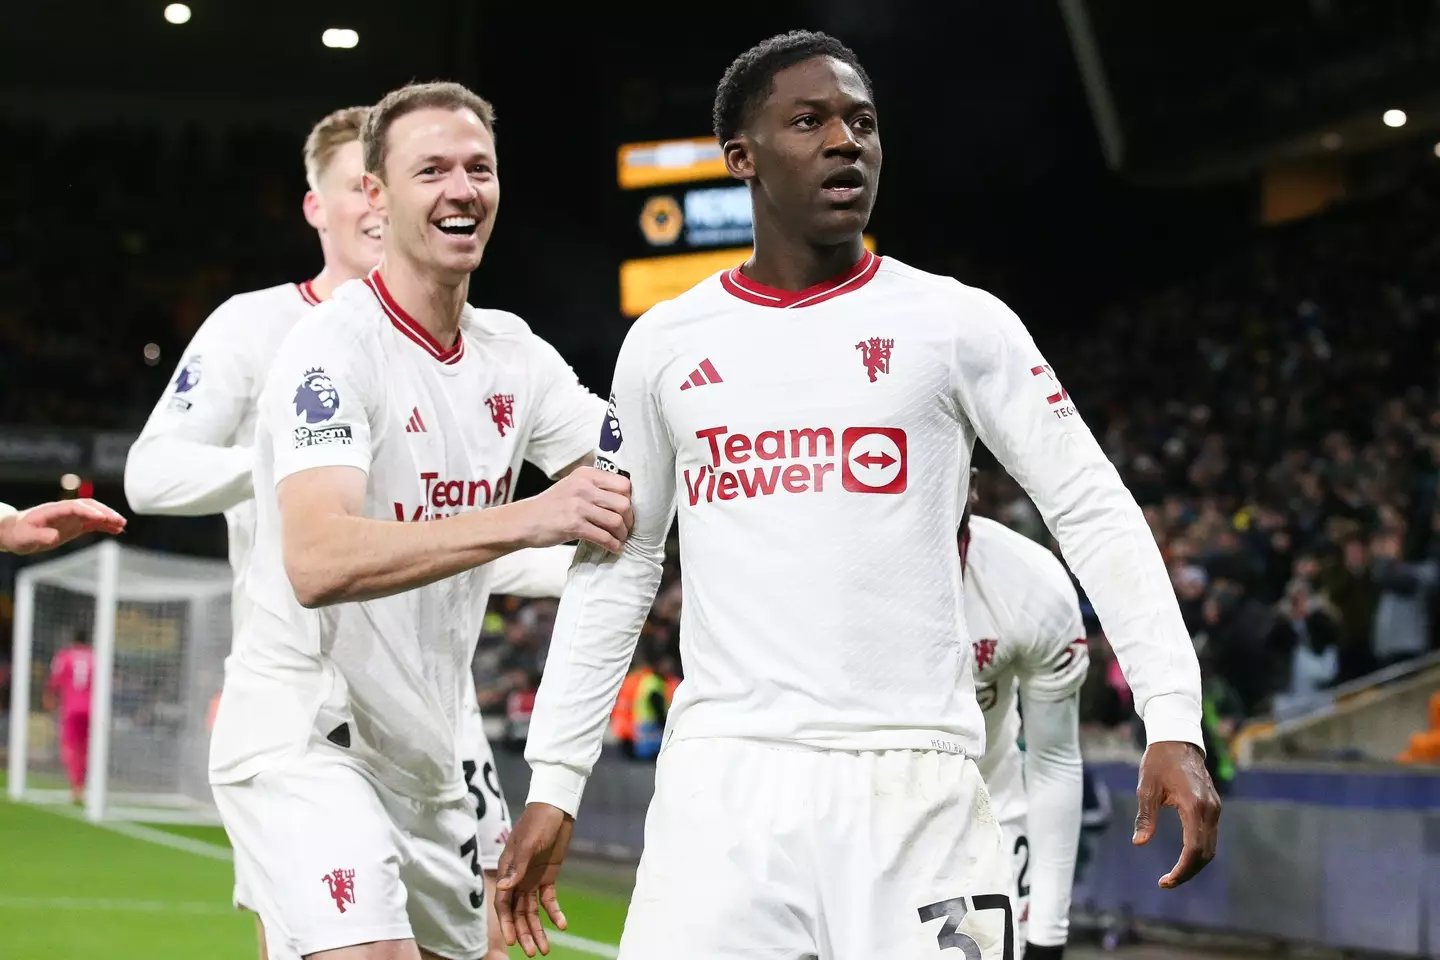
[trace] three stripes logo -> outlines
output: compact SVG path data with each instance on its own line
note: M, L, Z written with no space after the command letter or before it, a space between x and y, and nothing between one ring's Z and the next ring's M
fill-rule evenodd
M710 360L706 357L690 375L688 379L679 387L682 391L705 385L722 383L723 380Z
M417 407L412 409L412 413L407 423L406 430L407 433L415 433L426 432L426 428Z

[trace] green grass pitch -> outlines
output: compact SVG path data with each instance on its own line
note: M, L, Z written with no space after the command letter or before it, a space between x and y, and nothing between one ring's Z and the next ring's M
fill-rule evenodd
M126 833L86 822L65 812L0 801L0 956L10 960L159 960L204 957L208 960L252 960L256 955L253 917L230 908L232 876L226 837L221 827L147 825ZM626 908L624 897L573 887L560 892L572 933L607 946L618 943ZM614 952L552 944L553 960L591 960ZM193 850L176 849L153 841L171 836L200 842ZM512 957L524 957L518 947L511 950ZM210 846L208 857L200 845Z

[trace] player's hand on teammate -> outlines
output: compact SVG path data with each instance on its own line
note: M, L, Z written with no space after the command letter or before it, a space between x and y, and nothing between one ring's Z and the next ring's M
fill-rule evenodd
M1202 751L1191 743L1166 740L1148 745L1141 763L1137 791L1138 809L1132 843L1140 845L1147 843L1154 834L1158 813L1162 806L1176 807L1183 832L1183 848L1177 863L1159 882L1161 888L1174 888L1194 877L1215 857L1221 804L1205 765Z
M118 534L126 527L126 519L110 508L92 499L75 499L45 503L11 515L0 521L0 549L17 554L29 554L54 549L86 533Z
M568 924L558 902L555 883L573 831L574 819L560 809L545 803L533 803L528 805L511 832L498 863L495 905L506 944L513 946L518 942L528 958L549 953L549 942L542 925L539 910L541 906L557 929L565 930Z
M633 526L634 520L630 498L630 480L623 476L584 465L575 469L529 502L534 506L528 547L548 547L579 539L590 542L614 553L619 553Z

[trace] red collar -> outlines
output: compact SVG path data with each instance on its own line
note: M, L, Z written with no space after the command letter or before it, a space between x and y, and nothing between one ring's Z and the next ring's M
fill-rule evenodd
M458 334L452 347L445 348L417 321L405 312L392 297L384 283L377 266L364 278L364 282L372 291L386 314L394 326L438 361L447 364L459 363L464 351L464 337Z
M742 274L738 266L720 275L721 286L731 295L752 304L783 309L811 306L863 287L878 271L881 258L867 249L857 263L840 275L800 291L789 291L760 284Z
M314 292L313 279L297 283L296 285L300 295L307 304L312 306L317 305L322 302L320 297Z

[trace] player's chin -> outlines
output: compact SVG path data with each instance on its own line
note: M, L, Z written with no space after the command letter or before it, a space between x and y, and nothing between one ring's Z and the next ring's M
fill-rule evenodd
M849 206L831 207L821 211L812 224L812 242L829 245L847 242L863 232L870 220L870 204Z
M439 243L432 246L435 266L448 272L467 273L474 271L482 260L485 247L483 240L477 235L471 235L459 241L453 238L445 238Z

